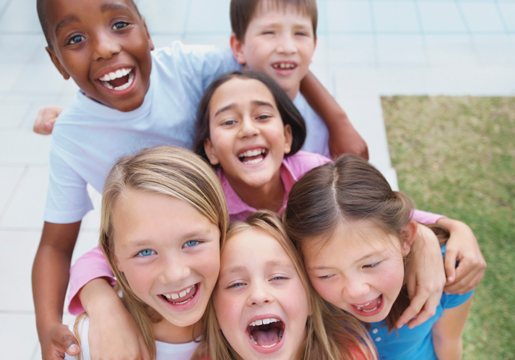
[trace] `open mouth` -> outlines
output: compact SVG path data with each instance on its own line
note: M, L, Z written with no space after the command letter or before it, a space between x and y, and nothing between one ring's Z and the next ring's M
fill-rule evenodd
M288 70L295 69L297 66L297 64L290 62L275 62L277 63L273 63L272 66L274 69L283 70Z
M270 349L276 346L280 342L283 337L284 333L285 325L280 319L276 318L264 318L266 319L256 320L250 323L247 327L247 334L251 342L255 345L263 349Z
M134 81L134 75L133 68L122 68L104 75L98 79L102 85L111 90L120 91L127 89Z
M265 159L268 154L268 150L262 148L260 149L248 150L237 155L240 161L245 164L249 165L256 164L261 162Z
M363 316L371 316L376 314L382 310L383 300L383 296L382 294L373 300L367 303L357 305L353 304L351 304L352 309L358 314L362 315Z
M196 295L198 288L198 284L195 284L186 289L182 291L177 293L173 293L161 294L160 296L166 301L171 304L176 305L182 305L187 303Z

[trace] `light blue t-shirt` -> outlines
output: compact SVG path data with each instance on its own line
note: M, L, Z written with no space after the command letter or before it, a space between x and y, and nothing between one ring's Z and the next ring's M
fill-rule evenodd
M44 218L46 222L59 223L70 223L79 221L93 208L87 190L87 183L101 193L108 173L117 159L124 155L133 154L142 148L160 145L174 145L191 149L195 131L197 107L205 90L213 80L223 74L240 68L230 49L220 49L210 46L187 46L175 41L171 46L153 51L150 84L143 103L139 108L129 112L122 112L93 101L79 91L71 104L63 111L55 125L48 164L49 176L49 184Z
M436 311L435 315L422 324L412 329L406 325L399 329L395 330L388 334L388 328L385 320L370 324L372 328L368 331L376 347L381 360L438 360L434 348L432 338L432 327L440 317L441 318L444 310L458 307L464 303L473 295L474 291L460 295L451 294L449 295L443 294ZM442 249L442 254L445 255L445 245Z

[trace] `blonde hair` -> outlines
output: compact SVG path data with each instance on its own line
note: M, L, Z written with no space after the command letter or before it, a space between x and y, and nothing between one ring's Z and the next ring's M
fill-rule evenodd
M227 239L240 232L255 229L262 230L276 239L291 260L305 289L312 315L309 316L306 325L306 336L295 358L307 360L330 360L351 359L355 358L351 349L358 349L369 359L376 359L374 347L362 325L354 318L339 311L323 300L312 287L306 274L302 260L292 243L289 239L280 220L273 212L262 210L253 214L244 222L235 222L230 225L227 235ZM207 308L207 325L205 335L196 353L195 359L200 359L207 356L212 360L226 360L241 359L224 336L219 328L212 300Z
M124 195L128 188L155 194L167 195L184 201L192 206L219 227L221 246L224 242L229 220L228 212L224 194L219 181L210 165L193 153L182 148L170 146L161 146L141 150L136 154L123 157L117 161L109 173L104 188L102 202L102 212L100 234L100 245L117 280L117 284L122 291L124 304L135 320L142 333L152 359L156 357L155 339L151 325L162 320L161 316L133 293L123 272L119 271L115 265L114 256L112 213L113 208L118 198ZM203 317L201 324L205 321Z

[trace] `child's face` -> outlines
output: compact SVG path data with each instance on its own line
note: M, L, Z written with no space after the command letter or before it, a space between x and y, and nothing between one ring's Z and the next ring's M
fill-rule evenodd
M284 359L292 359L297 352L305 336L306 323L309 313L309 306L306 292L291 260L276 239L258 228L237 233L228 240L221 255L221 269L220 276L213 298L219 325L227 340L240 356L247 360L263 358Z
M285 9L276 9L264 1L259 5L256 13L249 23L245 34L243 43L239 42L233 35L231 39L231 47L238 61L242 64L246 64L247 68L265 73L274 79L288 95L292 99L297 95L301 81L308 71L316 45L311 17L302 13L292 5L287 5Z
M204 144L207 155L212 165L219 164L223 169L226 176L233 186L248 186L256 188L262 187L269 183L274 176L278 176L280 167L285 154L289 152L291 148L292 138L291 127L283 124L279 111L272 95L266 86L258 80L250 79L233 78L222 85L214 92L209 105L209 115L210 139L206 139Z
M88 97L107 106L123 111L130 111L139 107L142 103L149 86L151 67L151 51L153 46L144 21L138 14L133 4L126 0L111 0L107 3L103 0L74 1L56 0L49 0L45 13L48 18L48 29L53 48L46 48L53 62L65 79L72 78Z
M325 300L353 315L361 321L370 323L380 321L386 318L399 294L404 282L404 265L403 258L409 251L409 246L401 245L398 238L384 233L369 221L365 220L339 224L326 244L326 236L319 236L303 246L303 251L307 272L314 287Z
M220 266L219 249L220 233L218 227L210 221L192 206L185 202L170 196L145 192L128 188L124 194L117 199L112 211L113 236L115 251L115 262L118 269L125 274L132 290L138 297L158 312L173 326L184 328L188 331L188 327L198 322L203 315L216 282Z

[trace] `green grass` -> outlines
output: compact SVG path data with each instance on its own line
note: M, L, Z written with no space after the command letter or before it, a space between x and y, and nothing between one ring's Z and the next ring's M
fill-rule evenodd
M473 305L464 333L464 359L515 359L515 141L515 98L501 97L480 98L476 97L418 97L397 96L383 98L382 103L392 162L398 174L400 189L413 197L417 208L442 214L464 221L472 228L479 242L488 265L485 275L474 296Z

